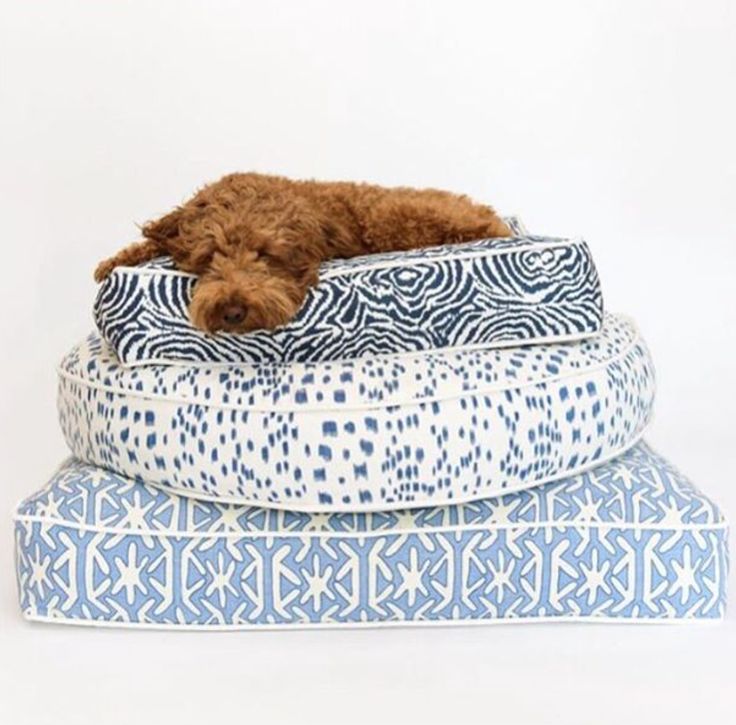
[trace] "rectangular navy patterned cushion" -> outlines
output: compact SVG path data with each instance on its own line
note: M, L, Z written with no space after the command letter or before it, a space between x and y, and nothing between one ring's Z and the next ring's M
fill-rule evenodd
M100 332L127 365L155 362L318 362L446 348L498 347L535 342L581 339L599 332L602 321L602 298L598 276L585 241L528 235L517 219L508 219L516 237L481 240L465 244L331 261L322 266L319 284L311 290L301 310L291 323L274 331L259 331L247 334L204 334L191 325L187 309L197 277L175 270L170 259L162 259L134 268L119 267L101 286L95 305L95 318Z
M539 620L650 621L718 619L724 615L728 549L726 524L720 510L664 459L642 443L620 457L589 472L525 491L467 504L377 513L310 514L200 501L135 482L108 471L71 460L54 475L49 485L19 505L15 525L17 574L22 612L30 619L64 623L203 628L251 628Z

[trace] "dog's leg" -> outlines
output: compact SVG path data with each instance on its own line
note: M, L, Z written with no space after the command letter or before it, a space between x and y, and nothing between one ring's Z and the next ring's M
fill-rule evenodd
M440 192L421 192L401 197L397 195L386 197L366 210L364 219L365 239L369 252L404 250L465 242L483 238L511 236L511 230L491 208L475 204L465 198Z
M146 223L142 228L142 233L146 238L162 242L168 239L175 237L179 234L179 226L181 222L185 217L186 211L184 207L178 207L158 219ZM190 216L193 216L192 209L189 208Z
M467 197L463 196L449 195L439 192L435 198L431 200L433 204L426 212L435 224L439 221L436 231L444 238L441 244L460 243L486 238L506 237L511 235L511 230L502 219L491 207L475 203Z
M445 243L460 243L482 239L513 236L510 228L501 218L491 211L488 215L480 213L476 217L453 219L449 219L447 223Z
M108 276L116 267L123 266L135 266L160 256L164 253L159 243L151 240L146 240L129 245L114 256L100 263L95 270L94 277L97 282L100 282Z

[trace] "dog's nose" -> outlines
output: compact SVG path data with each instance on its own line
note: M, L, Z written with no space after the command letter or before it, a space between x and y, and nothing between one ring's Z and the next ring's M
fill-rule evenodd
M245 306L239 303L233 303L226 307L223 312L223 320L226 325L230 325L232 326L241 324L245 319L247 312L247 310Z

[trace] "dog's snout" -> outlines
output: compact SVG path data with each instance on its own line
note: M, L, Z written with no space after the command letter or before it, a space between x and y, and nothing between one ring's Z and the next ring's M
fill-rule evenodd
M223 320L226 325L232 325L232 326L241 324L245 319L247 313L247 309L243 304L237 303L233 303L226 307L223 312Z

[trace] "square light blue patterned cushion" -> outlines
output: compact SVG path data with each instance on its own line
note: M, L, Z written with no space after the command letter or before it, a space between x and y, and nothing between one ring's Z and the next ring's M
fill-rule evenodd
M512 348L429 352L328 363L121 366L110 346L93 334L65 356L59 371L59 414L62 430L75 457L125 475L201 498L310 511L352 511L381 510L467 501L537 485L589 468L626 450L638 440L650 419L655 391L654 371L648 350L635 325L627 318L608 314L600 335L583 341Z
M126 365L154 362L241 362L252 363L336 361L378 354L395 354L434 349L506 346L514 344L584 338L599 331L602 321L602 298L598 276L587 245L581 240L528 236L518 220L509 220L516 237L485 240L465 244L331 261L322 266L319 284L311 290L301 311L291 323L277 330L237 335L221 333L209 336L191 326L187 309L197 277L177 271L167 258L133 268L119 267L100 287L94 310L98 329Z
M19 505L15 525L17 575L22 612L30 619L67 623L200 628L473 623L548 619L650 622L721 619L726 606L727 530L721 511L670 464L642 443L622 456L587 473L526 491L464 505L362 514L307 514L198 501L122 478L102 469L70 460L52 478L49 485Z

